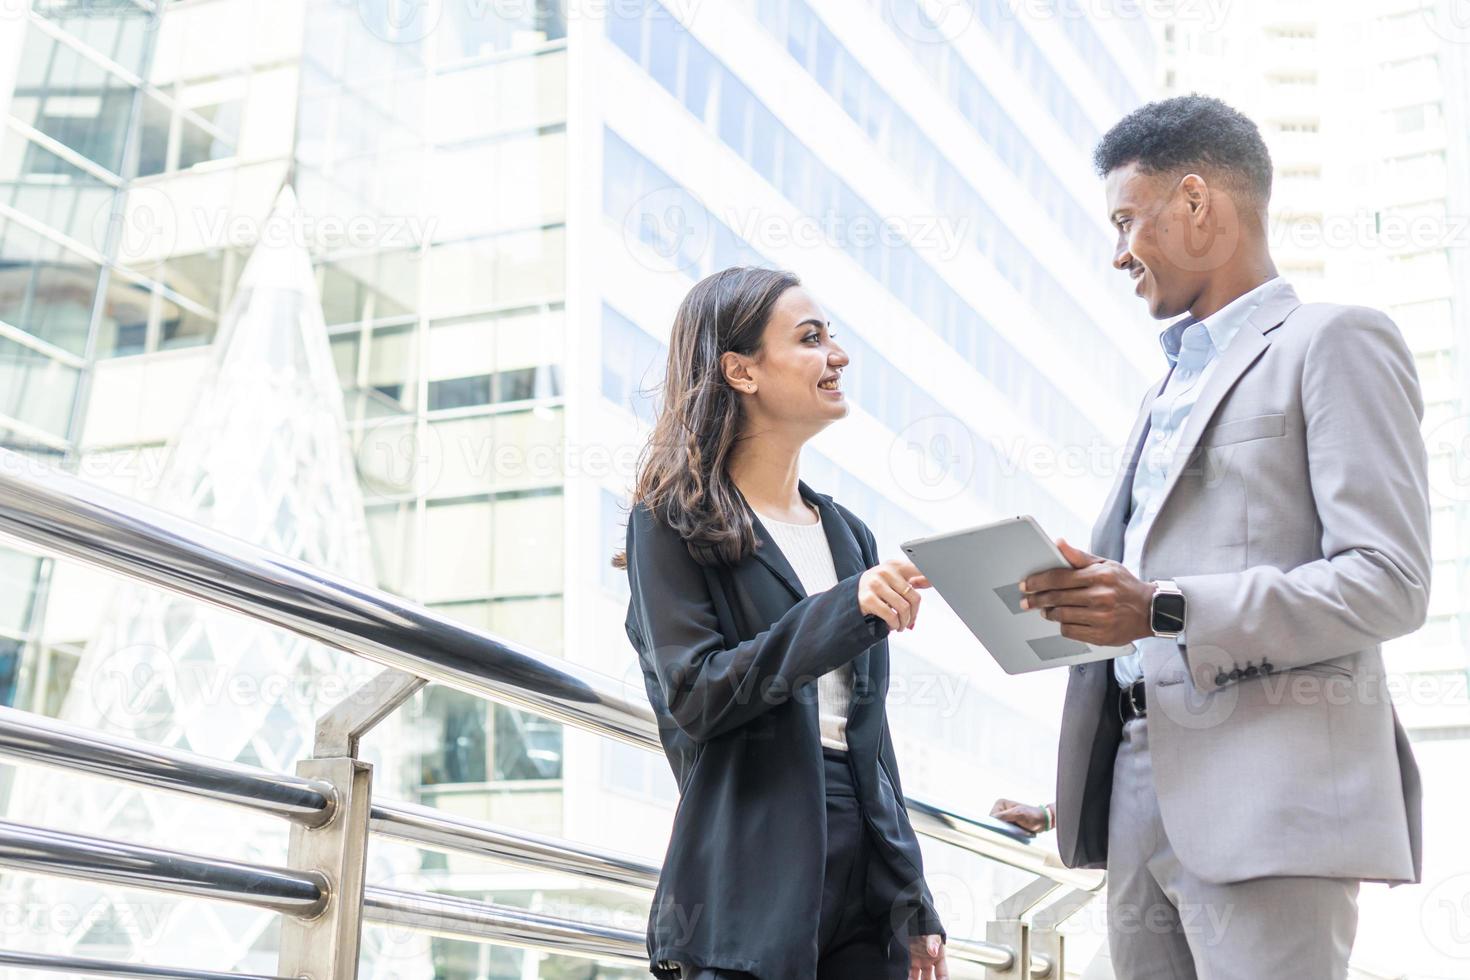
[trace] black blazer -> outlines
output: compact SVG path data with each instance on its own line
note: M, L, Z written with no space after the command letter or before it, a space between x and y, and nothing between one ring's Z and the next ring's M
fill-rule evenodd
M860 574L878 562L873 534L854 514L801 483L800 495L819 509L839 582L828 591L807 598L795 572L758 522L756 554L732 566L706 567L696 563L678 534L641 504L630 513L626 547L631 594L625 628L640 658L646 687L681 795L648 926L650 970L664 980L675 977L674 961L748 972L763 980L809 980L817 974L817 935L826 848L824 770L818 724L817 677L850 661L854 663L854 690L846 733L857 792L876 844L865 897L868 910L890 924L896 936L944 934L923 876L921 852L907 816L884 707L890 673L886 623L862 613L856 596Z

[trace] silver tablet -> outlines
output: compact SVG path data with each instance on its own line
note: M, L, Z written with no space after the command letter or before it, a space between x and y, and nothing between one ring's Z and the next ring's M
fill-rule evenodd
M903 542L903 550L1006 673L1014 674L1113 658L1131 651L1131 646L1111 647L1094 646L1061 636L1060 625L1043 618L1037 610L1021 610L1019 583L1033 573L1069 565L1055 544L1031 516L1020 516L976 527Z

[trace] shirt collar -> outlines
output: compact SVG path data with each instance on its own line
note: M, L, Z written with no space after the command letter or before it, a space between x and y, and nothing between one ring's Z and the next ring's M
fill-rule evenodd
M1285 285L1285 280L1278 275L1236 298L1216 312L1200 321L1191 315L1187 315L1169 326L1158 336L1165 355L1171 365L1177 362L1184 331L1195 323L1202 323L1217 354L1223 354L1241 327L1272 292Z

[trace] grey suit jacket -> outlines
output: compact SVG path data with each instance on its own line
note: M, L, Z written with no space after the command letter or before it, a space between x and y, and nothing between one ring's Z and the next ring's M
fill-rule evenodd
M1142 548L1141 579L1174 579L1189 603L1182 647L1149 651L1144 660L1150 748L1161 815L1171 844L1184 867L1207 881L1224 883L1265 876L1318 876L1405 882L1420 876L1420 787L1417 766L1387 690L1380 643L1416 629L1425 619L1430 576L1427 462L1420 426L1423 408L1413 359L1394 323L1368 308L1302 303L1289 285L1268 296L1218 361L1186 423L1159 512ZM1111 661L1071 667L1060 740L1057 795L1059 847L1069 866L1105 867L1112 769L1121 727ZM1120 474L1093 532L1092 552L1120 561L1134 475L1158 383L1144 398Z

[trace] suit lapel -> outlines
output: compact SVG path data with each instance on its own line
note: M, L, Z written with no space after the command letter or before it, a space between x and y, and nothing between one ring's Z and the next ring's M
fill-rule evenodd
M796 573L772 538L757 514L752 509L751 514L755 531L759 544L753 556L777 577L787 588L797 601L806 597L806 593Z
M1158 502L1158 508L1162 509L1190 462L1202 435L1226 395L1271 344L1269 333L1283 322L1292 311L1302 304L1290 285L1284 285L1266 298L1230 342L1228 348L1214 368L1197 401L1190 411L1173 458L1171 468Z
M1151 388L1143 400L1142 407L1125 445L1129 460L1117 477L1093 532L1090 550L1100 556L1120 560L1122 555L1123 527L1126 522L1127 504L1131 496L1131 487L1143 444L1148 435L1152 404L1168 380L1169 372Z

